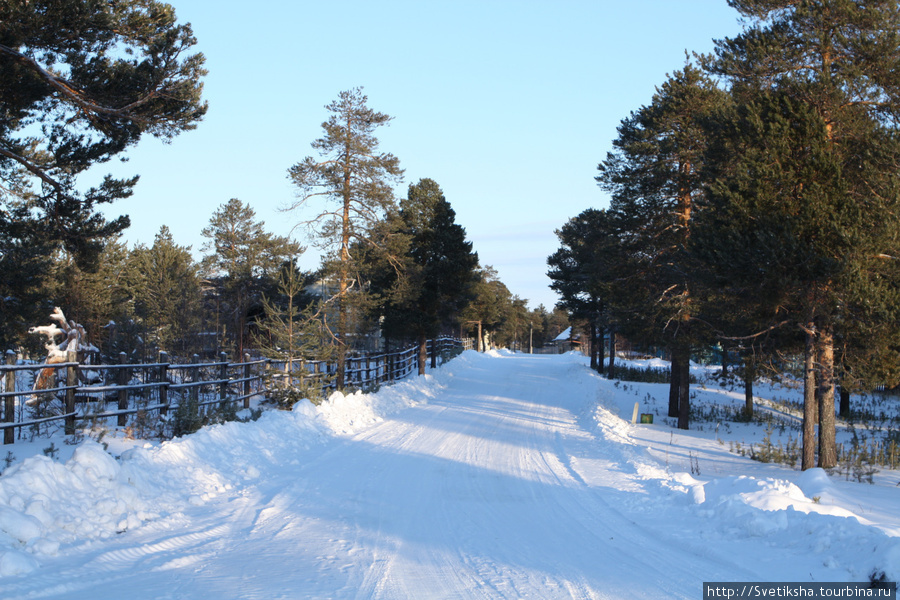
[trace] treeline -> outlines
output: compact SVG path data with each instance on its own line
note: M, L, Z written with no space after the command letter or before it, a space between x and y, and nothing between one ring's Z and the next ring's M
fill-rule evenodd
M150 245L139 244L130 249L118 240L107 241L99 251L95 269L82 268L71 254L60 249L46 258L44 270L33 278L9 283L10 299L28 293L35 301L21 306L21 310L3 312L0 338L1 347L25 349L40 354L43 337L26 333L30 326L46 323L54 304L66 307L68 317L85 326L94 344L109 358L122 351L141 359L151 359L161 350L182 358L196 353L213 355L224 349L239 357L249 349L273 357L327 358L337 340L329 322L336 315L337 287L330 261L311 271L301 267L305 249L294 241L269 232L249 205L234 198L217 208L202 231L204 255L196 261L190 246L179 245L164 225ZM462 227L454 223L453 210L434 181L426 179L409 186L409 197L400 200L398 211L378 224L391 232L391 243L400 249L390 255L376 247L358 259L360 289L346 291L343 298L350 315L348 350L362 350L387 340L397 345L441 334L474 336L480 321L486 344L527 348L530 335L537 347L559 334L568 324L564 311L529 310L526 301L512 294L491 267L480 266ZM454 266L454 249L463 267Z
M635 342L666 348L673 362L669 412L686 429L690 418L689 361L693 351L713 346L739 360L738 370L748 386L769 365L780 371L794 363L804 384L803 468L835 465L835 388L839 385L846 403L850 392L900 382L900 134L900 12L896 1L812 0L728 0L746 22L742 34L717 41L713 54L697 56L659 86L651 101L622 120L611 152L599 165L598 184L612 196L609 209L583 211L558 231L561 247L548 261L553 285L563 298L561 305L601 329L614 330Z
M529 339L539 346L566 327L564 313L527 309L526 301L512 294L489 266L482 266L438 183L425 178L409 186L407 197L397 200L394 191L404 176L397 157L379 150L375 131L392 118L369 108L361 89L345 90L329 106L322 137L311 142L315 154L298 162L286 172L298 192L289 217L309 227L310 240L323 251L321 265L303 269L304 249L294 240L269 233L250 206L234 198L216 209L202 233L205 240L199 260L163 226L152 243L128 248L118 240L130 223L127 216L107 220L100 207L130 195L139 178L107 179L87 190L80 182L87 169L117 157L147 134L166 139L197 127L207 108L201 96L205 57L191 51L196 41L189 26L178 24L170 5L151 0L113 3L55 2L3 3L0 7L0 250L0 347L40 351L41 339L27 334L29 327L44 324L57 304L69 318L85 326L93 342L108 359L122 350L144 361L163 349L174 357L228 351L237 358L250 349L270 357L344 360L349 353L378 344L420 343L439 334L483 334L483 342L527 347ZM342 386L343 369L338 369L337 386Z

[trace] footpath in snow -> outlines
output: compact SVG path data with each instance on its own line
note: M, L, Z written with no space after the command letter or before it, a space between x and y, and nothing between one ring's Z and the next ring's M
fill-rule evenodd
M304 402L290 412L267 412L258 421L210 427L181 440L130 448L115 459L96 442L84 442L64 464L39 455L11 466L0 477L0 597L88 599L507 598L700 598L704 581L867 581L874 573L896 582L900 575L900 492L892 481L871 486L831 478L821 470L799 471L757 463L727 451L719 431L680 432L665 425L630 425L635 389L602 379L577 355L539 356L467 352L432 374L385 388L375 394L334 395L319 408Z

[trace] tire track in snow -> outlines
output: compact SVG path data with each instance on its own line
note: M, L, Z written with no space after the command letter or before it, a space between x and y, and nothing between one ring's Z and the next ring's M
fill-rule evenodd
M720 564L695 555L685 556L678 542L645 528L621 507L625 498L640 492L640 479L614 463L623 456L617 441L595 438L578 418L596 398L596 384L583 368L563 358L517 356L506 358L477 356L465 355L442 389L426 401L355 434L333 438L298 461L289 444L281 444L271 464L241 490L129 534L61 563L80 563L80 577L97 581L75 581L77 568L16 587L18 597L37 597L40 582L56 584L44 597L66 597L65 586L91 598L175 599L184 597L259 598L515 598L694 597L693 579L677 579L686 558L705 573L723 573ZM614 477L602 478L584 469L605 463L615 469ZM166 526L185 527L178 544ZM141 559L142 548L158 548L153 560ZM121 557L104 566L100 556Z

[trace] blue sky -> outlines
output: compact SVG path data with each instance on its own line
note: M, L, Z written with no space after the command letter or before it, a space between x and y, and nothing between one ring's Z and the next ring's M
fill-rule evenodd
M667 74L684 66L686 51L709 52L715 39L739 32L738 14L724 0L464 1L340 1L322 2L171 0L180 22L191 22L209 72L204 84L210 112L196 130L181 135L168 145L149 137L128 153L129 162L104 164L99 171L142 176L134 196L112 206L107 215L130 214L133 224L124 237L130 243L150 244L162 224L170 228L177 243L192 246L197 257L204 240L199 233L218 207L233 197L250 204L271 232L287 236L305 214L280 211L295 197L286 169L314 152L309 144L322 134L321 123L329 116L324 107L341 91L362 85L372 108L395 117L390 125L377 131L382 150L396 154L406 172L397 197L404 196L408 185L428 176L440 184L484 264L493 265L512 293L549 308L557 301L546 276L546 257L559 247L553 231L587 207L606 207L609 199L595 184L596 165L606 156L621 119L648 102ZM301 261L303 268L315 269L319 258L311 250Z

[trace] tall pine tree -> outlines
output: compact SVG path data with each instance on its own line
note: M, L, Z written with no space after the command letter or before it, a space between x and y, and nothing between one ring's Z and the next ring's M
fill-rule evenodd
M396 336L401 335L414 339L420 348L419 372L424 375L426 360L426 340L439 335L443 329L453 326L461 311L470 301L478 258L466 236L465 229L455 222L455 213L438 184L430 179L422 179L415 184L409 185L408 196L400 201L399 231L408 238L408 260L406 268L390 277L393 268L387 272L394 286L403 288L385 305L385 331ZM431 361L434 367L436 356L433 352Z
M126 279L129 295L134 308L134 315L146 329L145 339L157 350L163 350L175 356L186 357L201 350L197 342L201 319L201 286L199 266L194 262L189 247L177 245L167 227L162 225L151 247L140 245L133 249L129 258Z
M625 249L616 295L618 320L635 337L663 343L671 350L673 375L670 393L670 416L678 416L678 427L686 429L689 423L689 358L698 336L692 317L696 310L696 299L692 291L688 247L696 199L704 192L700 174L707 140L702 121L724 101L724 93L696 67L689 65L671 76L657 91L651 104L636 111L620 125L618 138L613 142L615 149L599 167L598 183L612 194L611 209L616 215L620 242Z
M34 0L0 2L0 281L28 282L12 290L0 290L0 337L23 337L23 324L33 323L32 306L42 315L47 307L37 307L42 286L46 283L52 256L60 248L84 270L94 269L105 244L130 224L126 216L108 220L98 207L129 196L138 177L122 179L107 178L87 191L80 178L85 171L124 152L146 134L167 140L195 127L207 109L201 98L204 57L191 51L196 42L189 25L178 24L172 6L153 0L110 2L75 0Z
M237 199L232 199L215 211L208 226L202 230L202 235L209 239L202 248L209 253L202 260L203 273L217 295L218 301L217 311L221 316L237 356L242 356L248 343L248 320L252 310L262 314L262 292L272 286L283 263L301 253L301 247L290 239L265 232L265 223L256 219L255 211Z
M395 205L392 185L400 180L403 172L396 156L378 151L379 142L373 133L377 128L388 124L392 117L373 110L367 106L368 99L361 88L340 92L338 99L325 107L332 114L322 125L325 135L311 143L321 158L307 157L289 169L289 177L297 187L299 199L290 209L296 209L322 197L327 201L316 216L306 222L314 228L323 247L331 252L330 263L337 289L333 299L337 312L338 371L336 385L340 390L344 383L344 368L350 325L350 293L360 289L359 268L350 249L356 244L366 246L378 245L380 241L373 236L377 224Z
M795 323L805 337L806 375L803 468L813 467L815 413L819 413L819 467L836 465L834 394L834 345L853 321L866 322L891 337L887 322L896 320L885 298L895 296L893 256L897 256L898 198L896 177L898 158L896 121L900 115L900 15L896 1L828 0L729 0L749 22L742 35L718 42L715 55L704 58L707 68L730 83L737 105L730 123L722 122L718 135L724 136L711 182L709 220L714 223L702 246L702 253L726 278L756 278L756 286L782 294L775 309Z
M567 222L556 233L561 245L559 249L547 259L549 269L550 287L561 296L557 307L564 309L575 319L582 319L588 322L591 339L591 367L603 371L602 343L604 329L611 325L610 302L613 272L621 257L616 255L619 250L617 230L613 214L605 210L587 209Z

